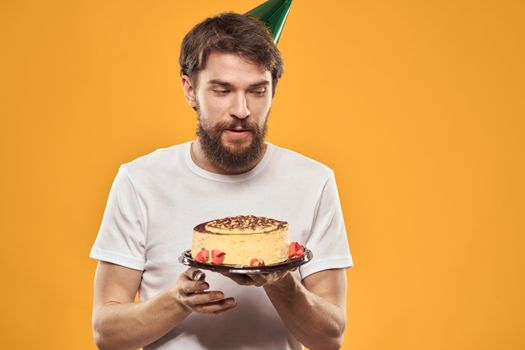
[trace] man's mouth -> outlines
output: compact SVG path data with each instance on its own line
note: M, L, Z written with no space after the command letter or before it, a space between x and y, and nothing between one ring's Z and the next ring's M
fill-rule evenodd
M225 127L224 131L230 131L235 133L252 132L253 130L254 129L241 125L237 125L237 126L226 128Z
M251 130L247 129L225 129L224 131L227 136L232 138L237 139L243 138L247 136L251 133Z
M226 129L233 132L244 132L249 131L251 130L245 129Z

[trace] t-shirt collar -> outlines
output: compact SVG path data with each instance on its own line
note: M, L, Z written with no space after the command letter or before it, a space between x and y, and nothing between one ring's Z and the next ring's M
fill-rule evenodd
M194 174L214 181L227 182L237 182L246 180L252 178L262 172L266 167L274 151L274 145L268 142L265 142L267 147L262 159L255 167L245 173L230 175L220 174L208 171L198 166L193 160L191 156L191 144L196 141L189 141L183 144L184 159L187 166Z

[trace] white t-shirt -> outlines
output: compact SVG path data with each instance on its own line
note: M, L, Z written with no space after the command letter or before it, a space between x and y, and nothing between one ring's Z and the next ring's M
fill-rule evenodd
M157 150L121 166L112 186L101 227L89 257L143 271L139 292L141 301L147 300L173 284L177 276L188 268L177 261L182 252L191 248L192 232L196 224L223 217L241 215L265 216L288 222L290 239L304 245L313 252L313 259L292 273L298 280L324 269L352 267L352 263L343 218L333 171L322 164L294 152L269 143L263 159L251 171L237 175L223 175L209 172L199 167L193 162L190 152L191 142ZM239 285L218 273L205 271L211 290L222 290L226 297L234 297L238 303L234 309L215 315L193 313L180 325L145 349L303 349L301 345L287 329L261 287Z

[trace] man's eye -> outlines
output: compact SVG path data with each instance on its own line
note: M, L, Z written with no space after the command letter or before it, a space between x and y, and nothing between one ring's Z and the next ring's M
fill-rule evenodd
M216 94L220 95L224 95L228 93L230 91L228 90L213 90Z
M253 93L257 96L264 96L266 92L266 89L262 89L260 90L254 90Z

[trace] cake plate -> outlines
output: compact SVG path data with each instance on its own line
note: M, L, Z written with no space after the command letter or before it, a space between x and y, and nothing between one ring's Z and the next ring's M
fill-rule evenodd
M217 272L243 274L263 274L293 269L309 262L313 257L313 253L304 246L304 253L302 257L289 259L281 263L264 266L253 266L231 265L216 265L197 262L191 256L191 250L184 251L179 258L180 262L185 265L201 269L209 270Z

